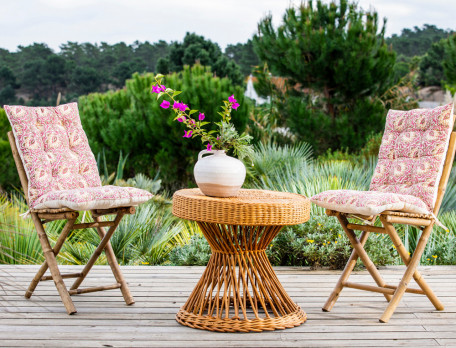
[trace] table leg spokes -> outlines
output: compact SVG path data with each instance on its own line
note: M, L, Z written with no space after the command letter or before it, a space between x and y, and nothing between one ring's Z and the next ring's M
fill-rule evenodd
M212 254L206 269L198 283L187 301L177 314L176 318L179 323L195 328L225 332L244 332L270 330L290 328L302 324L306 319L306 314L288 295L279 281L272 268L265 252L266 247L280 230L278 226L241 226L200 223L200 226L212 249Z

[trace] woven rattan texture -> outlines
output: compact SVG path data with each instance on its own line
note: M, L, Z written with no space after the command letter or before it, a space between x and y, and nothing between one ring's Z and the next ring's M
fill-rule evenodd
M199 316L182 309L176 314L176 319L180 324L194 328L222 332L259 332L267 330L268 331L279 329L293 328L302 324L307 320L307 315L299 306L295 311L289 314L280 317L258 318L247 320L243 320L227 318L221 319L214 317L209 317L207 318Z
M189 220L225 224L248 225L253 226L260 225L264 226L271 225L296 225L307 221L310 216L310 202L308 198L302 195L291 193L261 190L241 189L236 197L222 198L205 196L199 189L185 189L175 192L173 198L173 214L181 218Z

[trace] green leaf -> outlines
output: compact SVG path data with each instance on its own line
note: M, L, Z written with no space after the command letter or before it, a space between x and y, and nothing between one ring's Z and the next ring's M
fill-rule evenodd
M188 114L191 115L197 112L199 110L190 110Z
M157 96L157 101L162 95L163 97L164 92L160 92Z
M161 79L165 76L161 74L157 74L155 77L155 79Z
M174 97L182 93L182 91L174 91L173 93L173 97Z
M200 126L203 126L210 123L211 122L200 122Z

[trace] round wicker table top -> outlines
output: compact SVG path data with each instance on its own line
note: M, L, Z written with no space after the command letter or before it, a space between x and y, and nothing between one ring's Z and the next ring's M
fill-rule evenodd
M189 220L232 225L247 225L252 226L259 225L263 226L272 225L296 225L307 221L310 217L310 202L308 198L302 195L291 193L264 190L248 189L240 189L236 197L223 198L206 196L197 188L193 189L185 189L175 192L173 196L173 206L172 211L175 216Z

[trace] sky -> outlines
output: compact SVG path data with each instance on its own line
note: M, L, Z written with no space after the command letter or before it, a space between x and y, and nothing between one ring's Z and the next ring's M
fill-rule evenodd
M137 40L141 42L174 41L181 41L187 32L194 32L219 44L223 50L228 44L244 43L256 32L258 22L268 14L272 15L274 25L279 25L286 8L301 3L297 0L110 0L0 0L0 48L16 51L18 45L27 46L34 42L45 43L58 53L60 44L70 41L96 43L105 42L112 44L122 41L130 45ZM358 0L359 6L366 10L374 8L378 13L380 18L387 17L386 37L394 33L399 34L403 28L421 27L426 23L435 25L440 28L456 30L456 0Z

